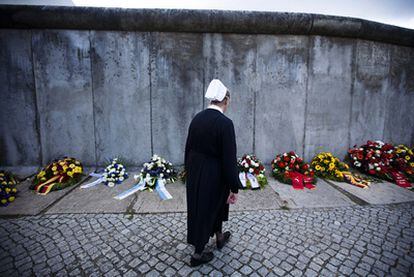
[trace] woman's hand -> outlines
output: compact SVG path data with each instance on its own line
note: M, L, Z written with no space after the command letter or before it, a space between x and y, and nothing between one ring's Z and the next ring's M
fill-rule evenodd
M230 192L227 202L229 204L235 204L237 201L238 195L236 193Z

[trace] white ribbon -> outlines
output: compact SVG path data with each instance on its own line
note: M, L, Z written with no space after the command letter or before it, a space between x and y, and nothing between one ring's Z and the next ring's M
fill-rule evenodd
M239 178L241 183L244 189L245 188L247 187L246 180L246 174L244 172L240 172L239 174Z
M94 177L98 177L98 178L102 177L102 174L97 173L93 172L89 174L91 175L90 176Z
M92 177L97 177L98 179L93 182L86 184L85 184L80 187L81 189L88 188L95 186L103 182L104 182L104 178L102 174L99 174L93 172L88 175Z
M167 200L172 199L172 197L170 193L169 193L165 187L165 183L164 179L157 179L156 190L158 193L162 201L163 200Z
M251 186L252 189L256 189L260 188L260 186L258 182L256 177L252 174L251 173L247 173L247 178L250 182Z
M145 189L145 179L141 179L141 181L134 186L127 190L114 197L115 199L120 200L121 200L133 194L138 191L141 191Z

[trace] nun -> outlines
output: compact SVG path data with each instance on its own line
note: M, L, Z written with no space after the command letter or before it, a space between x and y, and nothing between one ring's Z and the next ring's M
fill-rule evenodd
M187 173L186 185L187 207L187 242L196 248L190 262L191 266L196 266L207 263L213 259L213 253L204 251L205 246L208 242L210 237L216 236L216 245L219 250L228 242L231 235L229 231L223 233L222 228L223 222L228 220L229 210L229 204L234 204L237 200L238 190L241 186L237 164L235 132L233 122L225 115L230 103L230 94L228 90L220 80L214 79L210 83L205 95L210 102L208 108L195 115L189 127L185 150L185 169Z

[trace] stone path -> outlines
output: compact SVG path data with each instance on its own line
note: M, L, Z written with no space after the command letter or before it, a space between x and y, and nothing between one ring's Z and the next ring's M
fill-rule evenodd
M185 243L186 223L186 215L182 213L142 214L135 215L131 218L122 214L76 214L44 215L7 219L0 219L0 276L54 275L59 276L134 276L144 274L151 276L198 276L207 274L213 276L231 275L274 276L352 276L414 276L414 202L402 204L371 206L351 206L335 208L252 211L232 212L230 221L224 227L234 232L230 244L220 251L214 249L214 243L212 239L208 247L214 250L215 258L210 264L193 269L188 266L189 258L192 248Z

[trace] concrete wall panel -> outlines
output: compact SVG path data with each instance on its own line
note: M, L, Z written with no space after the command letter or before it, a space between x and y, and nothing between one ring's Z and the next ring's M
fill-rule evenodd
M257 154L264 162L269 163L279 153L294 150L301 156L303 153L303 147L305 104L307 73L308 41L308 37L292 36L258 36L257 67L257 83L256 110L256 130L255 145Z
M350 146L363 144L368 140L382 140L386 113L385 114L387 96L389 92L389 78L390 56L390 49L389 45L368 41L358 40L356 46L356 52L355 77L352 98L352 113L350 131Z
M108 32L99 31L91 33L92 62L94 106L97 164L104 164L107 159L117 156L122 157L126 164L138 165L148 160L151 154L151 131L150 102L149 57L148 33L122 32Z
M349 146L349 132L350 118L352 73L353 51L355 40L314 36L311 39L309 68L307 106L305 144L305 158L309 160L316 154L321 151L329 151L342 158L345 154Z
M91 75L89 31L57 30L46 30L42 31L35 31L32 38L38 109L40 121L40 129L43 159L43 163L64 155L72 156L81 160L84 164L89 165L95 164L95 148Z
M402 143L414 146L414 48L392 46L390 70L390 87L387 96L387 105L385 110L386 118L384 132L384 140L399 144Z
M183 164L184 158L184 148L190 122L197 112L201 111L203 107L203 72L204 68L203 55L203 34L177 33L152 33L153 37L151 57L152 122L153 146L154 153L161 155L172 162L179 164Z
M32 165L41 163L40 148L40 141L36 119L36 96L34 84L30 31L10 30L4 29L0 31L0 91L1 95L0 100L0 153L0 164L4 166Z
M212 34L206 34L204 38L204 55L206 60L205 71L205 91L211 80L218 77L227 87L231 94L230 106L226 114L233 121L235 129L237 144L238 156L253 152L254 112L255 91L256 87L256 37L253 35ZM209 102L204 105L208 106Z

